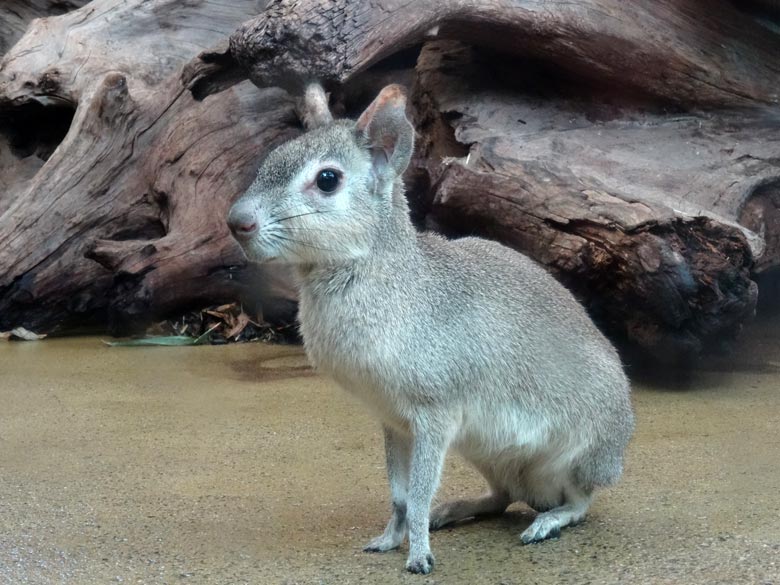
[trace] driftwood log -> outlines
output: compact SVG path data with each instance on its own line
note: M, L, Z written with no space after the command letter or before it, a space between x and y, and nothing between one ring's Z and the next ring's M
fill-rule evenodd
M361 108L379 84L400 78L410 86L419 147L408 177L413 212L420 225L455 236L474 232L506 242L548 266L581 296L599 322L615 337L665 360L686 358L730 341L754 311L757 289L753 276L780 264L780 109L780 37L771 21L739 9L748 4L723 0L588 0L578 3L456 0L440 1L276 0L263 9L253 2L95 1L64 16L35 21L0 64L0 331L19 324L41 332L89 322L122 331L195 304L229 300L254 301L250 290L273 277L247 266L224 228L223 212L249 181L266 148L300 131L291 98L309 79L321 79L332 93L334 108L348 114ZM284 278L275 278L284 300L292 296Z
M90 0L4 0L0 6L0 56L5 53L22 37L30 23L34 19L63 14L85 5Z
M555 272L586 301L593 316L612 334L637 344L664 360L695 354L731 339L755 307L757 289L749 274L753 259L767 257L765 241L734 221L755 192L778 178L780 118L764 113L669 115L645 108L627 112L593 96L564 90L580 84L568 80L551 96L548 87L535 82L541 72L528 62L524 73L512 76L501 59L450 43L428 44L420 58L415 99L424 140L418 153L418 164L431 186L428 220L453 234L480 233L523 250ZM449 134L450 157L442 164L439 150ZM780 262L778 252L773 250L769 264ZM521 84L524 94L511 90Z
M230 54L258 85L290 85L296 79L312 77L339 85L390 54L430 37L446 38L495 49L505 56L536 56L562 69L619 85L622 91L632 91L684 104L743 105L778 102L780 73L776 34L737 10L729 0L714 0L704 3L699 0L586 0L566 3L530 0L380 0L368 3L357 0L340 0L324 3L314 0L278 0L231 36Z
M4 129L0 198L0 331L21 325L36 332L108 324L118 333L145 327L151 320L198 305L252 297L246 286L266 279L245 267L245 260L227 230L224 217L232 198L251 182L258 153L298 132L292 101L282 90L258 90L246 82L201 102L195 101L178 80L182 65L193 55L220 40L257 9L257 2L208 3L175 1L153 2L96 1L61 17L35 20L22 40L5 57L0 68L0 118Z

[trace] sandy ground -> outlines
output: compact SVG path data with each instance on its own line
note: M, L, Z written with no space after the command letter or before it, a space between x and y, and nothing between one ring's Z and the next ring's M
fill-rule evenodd
M438 532L431 537L437 569L428 577L407 575L403 569L406 550L380 555L363 554L360 547L383 529L388 509L380 434L376 423L333 383L310 372L299 348L259 345L182 348L108 348L92 337L30 343L0 343L0 583L287 584L413 583L418 584L737 584L780 585L780 321L755 328L739 356L718 368L652 385L636 382L634 399L639 427L630 448L624 482L600 494L586 523L564 531L560 540L522 547L517 537L532 517L528 510L516 505L505 516ZM453 456L448 465L439 498L476 494L484 489L477 475Z

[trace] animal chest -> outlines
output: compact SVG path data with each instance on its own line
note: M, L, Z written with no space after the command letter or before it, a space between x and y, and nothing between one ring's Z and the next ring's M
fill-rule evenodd
M369 299L353 300L345 305L343 295L339 301L328 295L319 295L303 290L301 294L299 317L306 352L313 365L336 380L341 386L364 402L386 422L403 425L411 408L403 391L408 374L404 358L405 344L399 333L398 325L384 315L379 307Z

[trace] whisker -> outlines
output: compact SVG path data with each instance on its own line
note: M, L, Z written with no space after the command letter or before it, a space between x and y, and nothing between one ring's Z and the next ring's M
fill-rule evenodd
M279 234L273 234L274 237L285 241L293 243L298 244L311 248L322 251L335 252L343 252L344 250L333 249L331 248L326 248L307 243L296 239L283 236Z
M277 219L270 223L265 225L267 226L265 227L274 225L288 220L306 216L315 214L319 214L332 213L338 210L316 210L314 211L308 212L290 216L285 217Z
M323 228L307 227L295 227L283 226L279 226L274 229L277 231L313 231L329 233L333 233L332 230L327 229Z
M263 227L269 227L277 225L285 221L308 215L332 213L342 214L346 213L342 210L316 210L314 211L288 216L277 219L270 223L267 224ZM352 222L367 228L371 227L368 223L353 217ZM306 229L299 226L294 229ZM289 227L285 227L285 229L293 229ZM313 228L305 228L308 229L315 229Z

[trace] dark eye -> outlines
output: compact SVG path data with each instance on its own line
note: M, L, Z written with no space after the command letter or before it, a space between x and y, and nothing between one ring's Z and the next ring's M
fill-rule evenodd
M338 187L340 180L340 173L333 169L323 169L317 174L316 184L319 190L325 193L332 193Z

